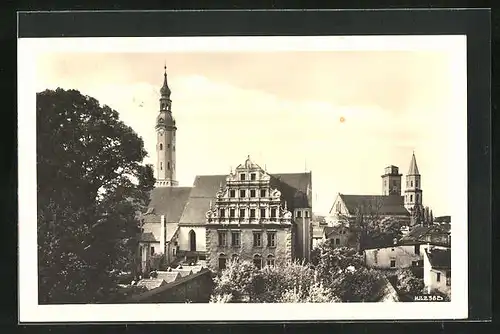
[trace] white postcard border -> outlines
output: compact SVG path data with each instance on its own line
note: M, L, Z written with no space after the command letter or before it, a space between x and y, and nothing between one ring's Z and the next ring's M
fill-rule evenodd
M82 322L192 321L236 321L259 320L266 321L307 320L387 320L436 319L465 319L468 313L467 198L467 138L466 35L443 36L399 36L285 37L183 37L155 38L39 38L18 40L18 142L19 190L19 322ZM36 95L35 80L37 55L41 53L76 52L132 52L136 53L157 52L207 52L318 51L351 50L424 50L451 52L455 59L451 65L455 68L456 77L453 81L457 116L449 123L454 130L456 147L450 147L453 170L446 169L457 188L446 190L456 205L450 213L453 218L451 230L454 247L451 256L453 273L452 286L452 301L448 303L362 303L302 304L127 304L105 305L38 305L36 203Z

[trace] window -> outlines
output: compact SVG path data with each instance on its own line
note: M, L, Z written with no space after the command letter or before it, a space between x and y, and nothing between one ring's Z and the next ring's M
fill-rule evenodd
M254 232L253 235L253 246L256 247L261 247L262 245L262 234L259 232Z
M440 282L441 277L441 273L436 273L436 281L439 282Z
M296 215L298 219L299 218L302 217L302 212L299 210L298 210Z
M160 170L163 170L163 165L161 161L160 164Z
M243 181L245 180L245 174L241 173L243 174L240 174L240 180Z
M410 202L413 202L413 195L410 195Z
M256 197L256 190L252 189L251 191L250 189L250 197Z
M410 181L410 187L413 187L413 181Z
M260 255L255 255L253 261L254 265L259 269L262 267L262 259Z
M155 250L154 247L151 247L150 251L152 256L153 255L155 254Z
M246 217L245 216L245 211L247 210L243 209L240 209L239 213L239 217L242 218Z
M240 245L240 232L232 232L232 238L231 240L232 244L231 245L235 247L239 247Z
M275 260L273 255L268 255L267 258L267 265L270 266L274 266L275 264Z
M413 267L417 267L418 265L418 261L412 261L412 265Z
M396 260L395 259L391 259L393 260L390 260L390 266L391 268L395 268L396 264Z
M416 255L419 255L420 253L420 247L419 245L415 245L414 247L414 251Z
M251 173L251 180L254 181L256 180L256 173Z
M234 218L235 216L235 209L230 209L230 213L229 211L230 215L230 218Z
M342 203L338 202L337 201L336 208L337 213L340 213L341 211L341 204Z
M224 231L220 231L219 233L218 231L218 236L219 246L227 246L227 233Z
M167 165L167 169L170 170L170 162L168 162Z
M266 216L266 209L262 208L260 210L260 216L261 218L265 218Z
M238 262L239 259L237 254L233 254L231 258L232 262Z
M304 211L304 216L307 218L309 218L309 211L305 210L307 211Z
M226 259L225 255L221 254L219 257L219 270L221 270L226 269L227 257Z
M235 190L230 190L230 197L233 198L235 197Z
M276 212L277 214L276 209L276 208L271 208L271 218L276 218Z
M246 197L246 191L244 190L240 190L240 198L242 198Z
M250 209L250 218L255 218L256 216L256 210L254 209Z
M268 247L276 247L276 233L274 232L268 232L267 235L267 243Z
M225 216L225 209L220 209L220 217L224 218Z
M418 179L416 180L415 181L415 185L418 189L419 186L419 182Z
M338 245L340 245L340 238L336 238L335 240L335 244Z
M163 145L164 144L160 143L159 148L161 150L163 150Z
M260 192L260 197L266 197L266 190L265 189L261 189Z

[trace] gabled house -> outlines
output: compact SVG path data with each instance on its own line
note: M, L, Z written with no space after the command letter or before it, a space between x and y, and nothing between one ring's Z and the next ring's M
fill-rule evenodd
M439 249L430 247L425 249L424 256L424 284L428 293L437 290L445 294L449 295L451 291L451 249Z
M325 240L331 239L334 246L335 247L347 247L349 243L349 240L350 232L348 227L344 225L338 225L334 226L324 227L323 232L324 241Z

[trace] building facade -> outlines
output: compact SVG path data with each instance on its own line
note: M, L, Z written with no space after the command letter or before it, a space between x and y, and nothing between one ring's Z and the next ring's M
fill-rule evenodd
M271 176L264 171L261 167L251 161L249 157L244 164L238 166L235 171L230 173L226 179L226 187L220 187L215 199L206 215L207 221L206 227L207 263L209 267L220 270L225 268L228 261L234 259L248 260L253 262L258 268L278 262L288 261L292 260L294 248L294 226L292 220L292 213L287 206L287 202L282 199L280 191L271 185Z
M427 294L437 290L447 295L451 294L451 249L442 249L431 247L425 249L424 256L424 283Z
M171 91L167 82L167 75L165 69L163 86L160 91L160 110L155 123L157 164L155 168L156 184L151 194L148 210L141 216L142 228L139 251L142 270L148 270L152 259L161 255L166 265L174 265L180 261L194 262L209 259L213 269L219 268L219 258L230 257L236 254L236 248L225 249L222 230L226 230L227 243L237 245L241 257L254 261L263 265L277 261L293 259L309 260L312 246L312 176L310 172L300 173L270 174L249 159L228 175L197 175L191 187L179 187L176 178L176 123L172 113ZM219 216L224 209L223 221Z

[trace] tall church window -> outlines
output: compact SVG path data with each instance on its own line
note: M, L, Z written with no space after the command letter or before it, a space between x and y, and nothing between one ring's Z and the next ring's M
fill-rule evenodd
M161 142L159 145L159 149L162 150L163 150L163 145Z

